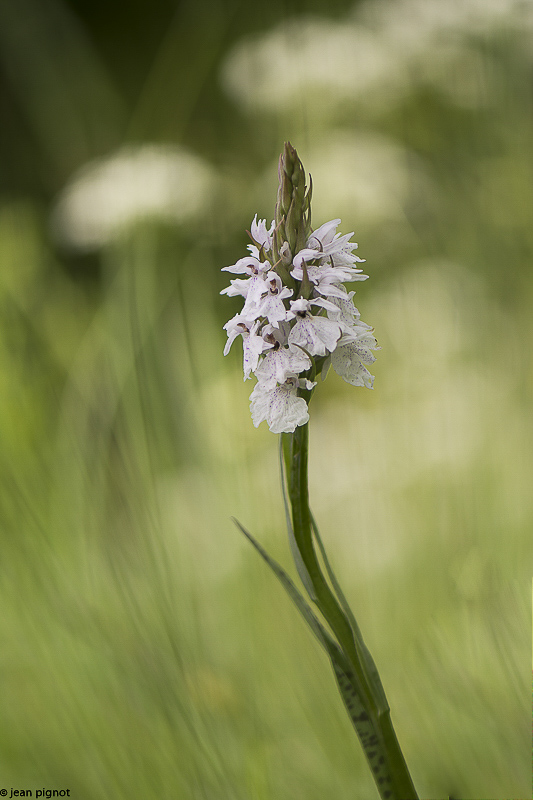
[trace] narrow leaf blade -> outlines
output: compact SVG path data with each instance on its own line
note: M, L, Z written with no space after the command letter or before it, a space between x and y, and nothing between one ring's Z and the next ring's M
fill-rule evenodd
M318 619L291 579L279 564L271 557L250 532L245 529L238 520L232 518L236 525L251 543L271 569L282 584L321 645L326 651L331 661L339 691L347 712L361 744L379 790L382 800L397 800L393 794L390 774L388 769L386 754L376 722L371 718L364 706L357 688L357 680L349 661L335 640Z
M322 624L315 615L311 608L288 575L283 569L266 551L250 532L246 530L237 519L232 518L234 522L266 562L280 581L302 615L321 645L327 650L325 641L325 637L331 637Z
M376 699L379 712L383 713L389 711L389 706L379 674L372 656L365 643L358 624L333 570L329 562L315 519L311 512L311 518L313 533L326 568L327 573L340 604L348 619L352 630L356 647L368 681L372 688Z

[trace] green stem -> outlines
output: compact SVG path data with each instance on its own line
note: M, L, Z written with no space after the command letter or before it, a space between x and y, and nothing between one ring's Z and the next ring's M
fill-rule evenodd
M348 676L357 692L372 730L372 741L382 753L386 763L378 769L374 760L376 746L361 741L380 795L391 800L419 800L391 722L388 704L383 703L384 696L380 681L378 693L373 685L361 656L361 648L348 617L323 573L314 545L312 516L309 505L308 486L308 424L296 428L294 434L282 434L282 444L292 516L294 538L314 591L314 600L337 640L353 671L353 676Z
M322 572L313 542L311 516L308 498L308 424L297 428L290 438L284 438L291 450L284 448L289 495L291 505L294 535L299 550L310 577L316 596L316 602L340 644L352 663L365 693L366 705L372 707L375 715L377 711L357 654L352 631L346 617Z

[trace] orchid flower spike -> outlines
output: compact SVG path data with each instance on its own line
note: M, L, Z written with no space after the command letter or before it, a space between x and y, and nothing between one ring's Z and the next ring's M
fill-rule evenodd
M364 260L354 254L357 244L351 241L352 233L344 235L336 232L341 219L330 220L313 230L311 226L311 185L307 188L304 168L294 148L287 142L279 164L279 187L274 219L268 228L265 220L255 215L250 228L253 244L248 246L251 254L222 270L247 276L233 280L220 294L244 297L242 311L225 325L228 337L224 352L225 356L236 337L242 334L244 353L244 377L256 376L257 383L250 397L253 424L257 427L264 419L274 433L291 433L309 420L308 403L319 374L324 378L330 365L349 384L372 388L374 379L366 367L376 361L372 351L379 349L371 327L362 321L345 284L368 279L357 265Z

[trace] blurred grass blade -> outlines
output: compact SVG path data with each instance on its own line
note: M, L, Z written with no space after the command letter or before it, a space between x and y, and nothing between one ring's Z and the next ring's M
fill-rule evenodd
M50 165L56 170L61 182L74 169L92 157L108 150L118 142L125 115L124 105L97 50L85 32L70 4L55 0L17 0L17 3L0 1L0 51L9 84L30 124L32 133Z

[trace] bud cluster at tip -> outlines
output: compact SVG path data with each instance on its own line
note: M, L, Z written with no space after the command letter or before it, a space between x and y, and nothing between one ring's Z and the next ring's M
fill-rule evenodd
M224 326L228 336L224 352L225 356L237 337L242 336L244 356L243 367L245 381L253 373L258 381L250 397L252 418L256 428L264 419L274 433L291 432L309 420L307 404L319 374L324 378L330 365L347 383L372 388L373 377L365 367L375 361L372 350L378 349L371 327L362 321L352 299L355 292L348 292L344 284L368 278L355 264L364 260L352 253L358 244L349 241L353 234L342 235L336 231L341 219L331 221L311 230L311 186L306 188L304 168L294 148L287 142L279 164L279 187L274 219L267 230L266 220L253 220L250 233L253 243L247 246L251 254L222 270L247 276L233 279L222 294L244 297L243 309Z
M273 255L276 261L280 260L284 265L288 263L296 253L304 248L311 228L311 216L310 205L312 189L311 178L309 190L306 186L304 169L295 149L290 143L286 142L280 158L278 171L279 183L275 214L275 227L273 241Z

